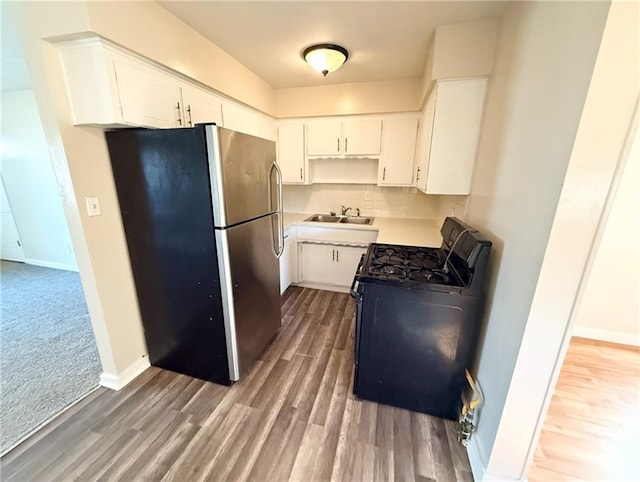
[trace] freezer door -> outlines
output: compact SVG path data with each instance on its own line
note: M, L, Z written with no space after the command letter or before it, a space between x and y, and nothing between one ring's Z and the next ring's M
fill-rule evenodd
M276 151L274 142L264 139L218 127L210 124L206 129L207 146L214 212L214 222L216 227L227 227L278 211L278 192L277 175L275 168Z
M281 323L279 273L279 263L275 254L277 239L277 216L270 215L226 229L216 230L216 240L221 278L223 308L227 338L229 368L231 380L238 380L242 374L246 372L250 365L263 351L269 342L276 335Z

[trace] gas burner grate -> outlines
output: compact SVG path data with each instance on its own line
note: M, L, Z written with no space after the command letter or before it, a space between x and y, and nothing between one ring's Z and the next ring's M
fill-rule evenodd
M381 277L399 279L403 279L407 277L407 274L405 270L399 267L388 264L377 264L372 266L368 270L369 274L377 277Z

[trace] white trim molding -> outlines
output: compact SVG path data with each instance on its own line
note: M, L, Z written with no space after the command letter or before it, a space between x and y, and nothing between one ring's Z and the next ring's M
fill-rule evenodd
M42 260L26 258L24 261L26 264L55 269L78 272L78 267L74 265L63 263L53 262Z
M123 388L148 368L150 364L148 356L144 356L133 363L119 374L102 373L100 376L100 385L107 388L118 391Z
M609 330L605 330L581 326L575 326L572 336L584 338L618 344L628 345L637 347L640 346L640 335L637 335L629 333L623 333Z

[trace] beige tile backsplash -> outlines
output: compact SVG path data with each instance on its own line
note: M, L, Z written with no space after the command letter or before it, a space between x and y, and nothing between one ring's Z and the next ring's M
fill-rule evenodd
M331 211L340 212L341 204L353 208L348 214L355 214L355 209L359 207L362 215L369 216L436 219L440 216L439 196L426 195L414 188L402 187L379 187L375 185L323 184L315 184L307 186L284 186L284 205L285 211L307 213L327 213Z

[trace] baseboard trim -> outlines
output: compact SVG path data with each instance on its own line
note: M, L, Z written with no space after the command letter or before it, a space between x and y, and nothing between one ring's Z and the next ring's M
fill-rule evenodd
M291 283L291 286L296 286L306 288L328 291L344 293L349 293L350 289L348 287L344 287L333 285L328 285L316 283L303 282L299 283Z
M129 366L119 374L102 373L100 376L100 385L107 388L118 391L125 387L129 383L147 369L150 365L148 357L144 356Z
M52 262L43 260L33 259L28 258L24 260L26 264L62 270L78 272L78 268L77 266L64 263Z
M471 468L474 481L479 482L483 481L485 476L486 467L483 461L482 451L477 441L478 441L477 437L472 434L472 435L467 446L467 453L469 460Z
M618 344L640 347L640 335L636 335L617 332L609 330L603 330L580 326L575 326L572 336L602 341Z

